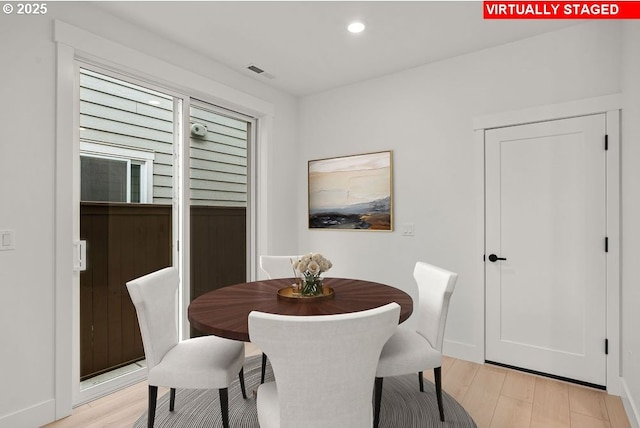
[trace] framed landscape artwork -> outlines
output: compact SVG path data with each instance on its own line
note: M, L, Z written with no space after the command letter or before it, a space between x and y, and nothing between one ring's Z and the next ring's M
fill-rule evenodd
M380 152L308 161L308 170L309 229L350 229L388 231L392 231L392 151Z

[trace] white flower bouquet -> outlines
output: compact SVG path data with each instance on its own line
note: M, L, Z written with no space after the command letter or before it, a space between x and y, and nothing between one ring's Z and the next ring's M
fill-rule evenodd
M302 280L301 291L301 295L317 295L322 293L322 280L320 277L321 274L327 271L332 267L332 263L321 254L319 253L311 253L303 256L296 260L292 260L292 266L297 275L300 275Z

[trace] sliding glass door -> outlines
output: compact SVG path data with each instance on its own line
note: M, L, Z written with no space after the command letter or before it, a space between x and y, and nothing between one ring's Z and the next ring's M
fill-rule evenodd
M127 281L167 266L177 266L181 273L181 307L185 309L190 300L207 291L247 279L249 252L249 161L255 123L252 118L192 99L188 96L81 64L78 72L79 120L78 174L79 200L79 233L82 249L86 252L80 274L78 311L79 389L74 400L76 404L87 401L144 374L144 353L135 311L126 288ZM178 323L185 323L183 313Z

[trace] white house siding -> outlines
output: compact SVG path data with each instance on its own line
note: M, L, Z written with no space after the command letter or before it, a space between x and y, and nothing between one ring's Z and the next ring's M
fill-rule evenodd
M88 71L80 73L80 114L81 140L105 145L154 152L153 203L171 204L173 180L173 99L168 96ZM247 181L247 145L248 123L200 108L191 107L191 123L204 124L208 128L207 136L191 138L190 160L191 172L191 201L193 205L246 207ZM149 104L150 99L156 101L157 105Z
M173 166L173 99L133 85L127 85L123 82L93 73L83 71L80 75L80 140L111 146L154 152L153 203L160 204L170 204L172 200ZM149 104L150 100L158 101L158 105Z
M242 207L246 207L247 199L247 147L249 122L228 117L197 107L191 107L191 124L197 123L205 126L208 132L205 137L197 137L192 135L190 142L190 173L191 205Z

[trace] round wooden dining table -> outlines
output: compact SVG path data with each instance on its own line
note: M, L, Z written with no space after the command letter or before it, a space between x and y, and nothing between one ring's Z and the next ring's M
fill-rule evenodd
M338 278L324 278L323 286L333 288L334 294L330 298L313 299L285 299L278 295L278 290L288 287L294 282L293 278L254 281L232 285L205 293L192 301L188 308L188 318L192 327L204 333L241 341L249 342L248 321L249 313L254 310L273 314L305 316L314 315L327 315L348 313L372 309L393 302L398 303L401 307L399 323L404 322L413 312L413 303L411 297L403 291L390 286L365 280Z

